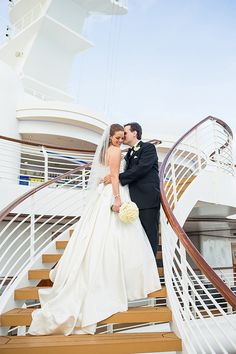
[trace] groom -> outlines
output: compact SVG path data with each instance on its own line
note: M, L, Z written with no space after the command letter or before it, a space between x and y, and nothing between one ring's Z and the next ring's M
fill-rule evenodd
M141 141L142 133L142 128L138 123L134 122L124 125L124 144L128 145L131 147L125 157L126 163L126 170L119 175L120 182L123 186L128 184L131 200L136 203L139 209L139 217L142 225L148 237L155 256L157 251L158 243L158 232L160 208L160 192L158 166L158 159L155 147L153 144L147 142L145 143Z

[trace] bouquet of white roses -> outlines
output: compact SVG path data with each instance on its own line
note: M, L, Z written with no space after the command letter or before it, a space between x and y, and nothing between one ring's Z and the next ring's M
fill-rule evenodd
M131 202L126 202L121 205L119 213L119 218L122 222L127 223L131 223L138 218L139 214L139 210L136 204L135 203L130 201Z

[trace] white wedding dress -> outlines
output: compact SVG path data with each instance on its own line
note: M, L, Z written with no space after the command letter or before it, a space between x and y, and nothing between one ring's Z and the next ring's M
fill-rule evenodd
M94 334L97 322L105 319L115 313L128 310L128 301L144 298L150 293L161 288L155 260L149 241L142 227L139 218L131 224L125 224L120 221L118 214L111 211L111 206L114 200L111 185L100 184L88 203L80 220L68 244L62 257L55 268L50 273L50 277L54 282L53 287L39 290L39 296L41 308L34 311L32 315L32 322L28 333L34 335L64 334L65 335L87 333ZM120 193L122 202L130 201L128 187L120 187ZM108 173L108 169L104 166L104 176Z

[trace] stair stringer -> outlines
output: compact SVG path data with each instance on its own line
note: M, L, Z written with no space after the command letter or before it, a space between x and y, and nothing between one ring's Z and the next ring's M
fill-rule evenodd
M198 201L224 205L236 208L236 177L224 173L219 170L214 172L202 170L200 174L193 180L176 204L173 212L182 228L191 211ZM236 315L233 314L226 317L231 321L226 321L221 316L207 319L207 325L215 335L214 338L206 331L204 339L215 349L214 353L222 353L222 349L215 340L217 337L225 350L230 354L235 354L236 350L234 346L228 342L228 337L235 338L236 336ZM191 329L194 333L194 327L196 324L192 323L192 328L187 328L187 326L183 324L185 328L181 328L180 325L181 321L179 313L175 311L175 304L168 295L174 290L169 288L170 283L166 282L167 294L167 304L172 312L172 322L170 322L171 330L175 332L182 340L183 349L182 353L203 353L203 351L194 351L194 347L198 348L197 338L191 337ZM165 272L165 276L167 279L167 264L170 260L165 252L163 246L163 260ZM188 333L191 339L191 349L186 342L185 333ZM164 234L165 230L162 226L162 242L165 242ZM215 321L218 321L219 327L215 325ZM175 244L170 246L174 251ZM194 322L198 321L200 325L202 320L199 319ZM219 329L224 327L224 331ZM205 345L205 350L209 349ZM185 255L186 259L186 253L184 249Z

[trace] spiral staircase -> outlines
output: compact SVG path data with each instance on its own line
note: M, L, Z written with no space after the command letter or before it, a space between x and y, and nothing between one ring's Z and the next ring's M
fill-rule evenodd
M0 232L1 253L0 257L1 275L1 285L0 322L1 326L0 353L37 353L41 352L54 353L131 353L164 352L203 353L236 353L236 297L234 293L234 282L235 278L233 270L223 273L219 270L214 271L195 247L185 232L183 226L191 211L199 201L229 205L236 208L235 173L232 156L232 132L224 122L214 117L207 117L184 135L170 150L163 161L160 173L162 205L161 220L161 245L157 256L160 266L158 270L162 284L162 289L150 294L146 299L130 302L128 311L115 314L99 323L96 334L92 336L85 335L57 336L27 336L27 328L30 324L32 311L40 306L38 302L38 288L52 286L49 277L49 271L61 257L75 226L78 222L85 202L87 176L89 175L89 163L75 168L41 183L36 187L29 190L6 206L0 213L0 220L3 225Z

